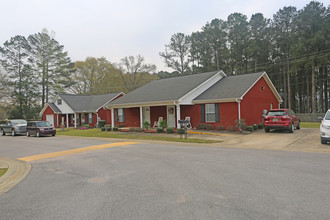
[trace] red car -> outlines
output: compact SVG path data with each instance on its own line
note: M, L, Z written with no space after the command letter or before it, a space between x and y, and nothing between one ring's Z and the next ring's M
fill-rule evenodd
M300 118L290 109L273 109L269 111L268 111L266 115L263 116L265 133L270 131L270 129L284 129L289 131L289 133L293 133L295 128L298 130L300 129Z

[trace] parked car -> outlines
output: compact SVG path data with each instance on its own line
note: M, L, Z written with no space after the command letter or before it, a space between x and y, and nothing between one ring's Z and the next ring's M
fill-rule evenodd
M55 136L56 134L56 129L47 121L29 121L27 124L26 132L26 136L34 135L37 137L49 135Z
M263 116L264 122L264 126L265 132L269 132L271 128L272 129L284 129L289 131L289 133L293 133L295 128L298 130L300 129L300 123L301 123L300 119L293 110L289 109L275 109L268 111L266 115Z
M320 131L321 143L324 144L328 144L326 143L330 141L330 108L326 113L324 117L325 118L318 118L321 120Z
M27 121L22 119L14 119L12 120L8 120L5 125L3 125L0 127L1 131L1 133L3 136L7 134L5 133L9 133L13 136L14 136L18 134L25 134L26 132Z

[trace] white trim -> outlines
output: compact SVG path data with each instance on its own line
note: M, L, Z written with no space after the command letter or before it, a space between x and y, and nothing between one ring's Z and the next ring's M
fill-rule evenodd
M111 105L111 104L107 107L108 109L119 108L133 108L143 106L141 107L154 106L161 106L172 105L177 101L173 100L170 100L166 101L153 102L137 103L133 103L123 104Z
M97 113L101 108L107 108L108 110L107 106L108 104L117 98L119 97L117 96L124 95L126 94L124 92L120 92L119 94L108 101L96 110Z
M197 100L193 101L193 104L201 104L216 103L232 102L234 102L238 99L240 98L228 98L226 99L215 99L201 100Z
M68 129L69 126L69 121L68 112L66 115L66 123Z
M143 107L141 106L139 107L140 111L140 128L143 128Z
M207 90L224 77L226 77L226 74L222 71L220 71L216 73L211 77L193 89L178 99L178 103L183 104L192 104L194 99Z
M77 113L74 113L74 117L75 123L74 125L76 129L77 127Z
M114 127L114 123L115 125L114 120L114 109L111 109L111 125L113 129Z
M180 128L180 125L179 120L181 120L181 112L180 105L178 104L176 104L176 111L177 123L176 124L177 128Z

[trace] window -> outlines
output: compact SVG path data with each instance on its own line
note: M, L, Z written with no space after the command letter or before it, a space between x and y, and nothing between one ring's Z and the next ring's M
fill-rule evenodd
M62 105L62 99L58 99L57 101L57 105Z
M89 113L88 122L88 123L92 124L93 122L93 113Z
M124 122L125 120L124 113L124 109L121 108L117 110L118 114L118 122Z
M206 122L215 122L215 104L205 104L205 110L206 118Z

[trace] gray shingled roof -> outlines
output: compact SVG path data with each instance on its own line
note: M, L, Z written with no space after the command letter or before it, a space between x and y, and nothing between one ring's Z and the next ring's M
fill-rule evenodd
M119 95L121 93L109 93L111 94L97 95L78 95L60 94L59 96L76 112L94 112L96 111L107 103L111 100Z
M175 101L179 99L192 90L219 72L220 71L211 72L199 74L183 76L156 80L149 83L135 90L112 102L111 101L111 105L131 104L144 103L156 102L171 101Z
M265 72L260 72L258 73L248 74L232 76L228 76L222 79L216 83L203 93L194 99L194 101L215 100L228 99L237 98L241 98L247 91L264 73Z
M61 113L61 110L53 103L48 103L48 104L55 113Z

